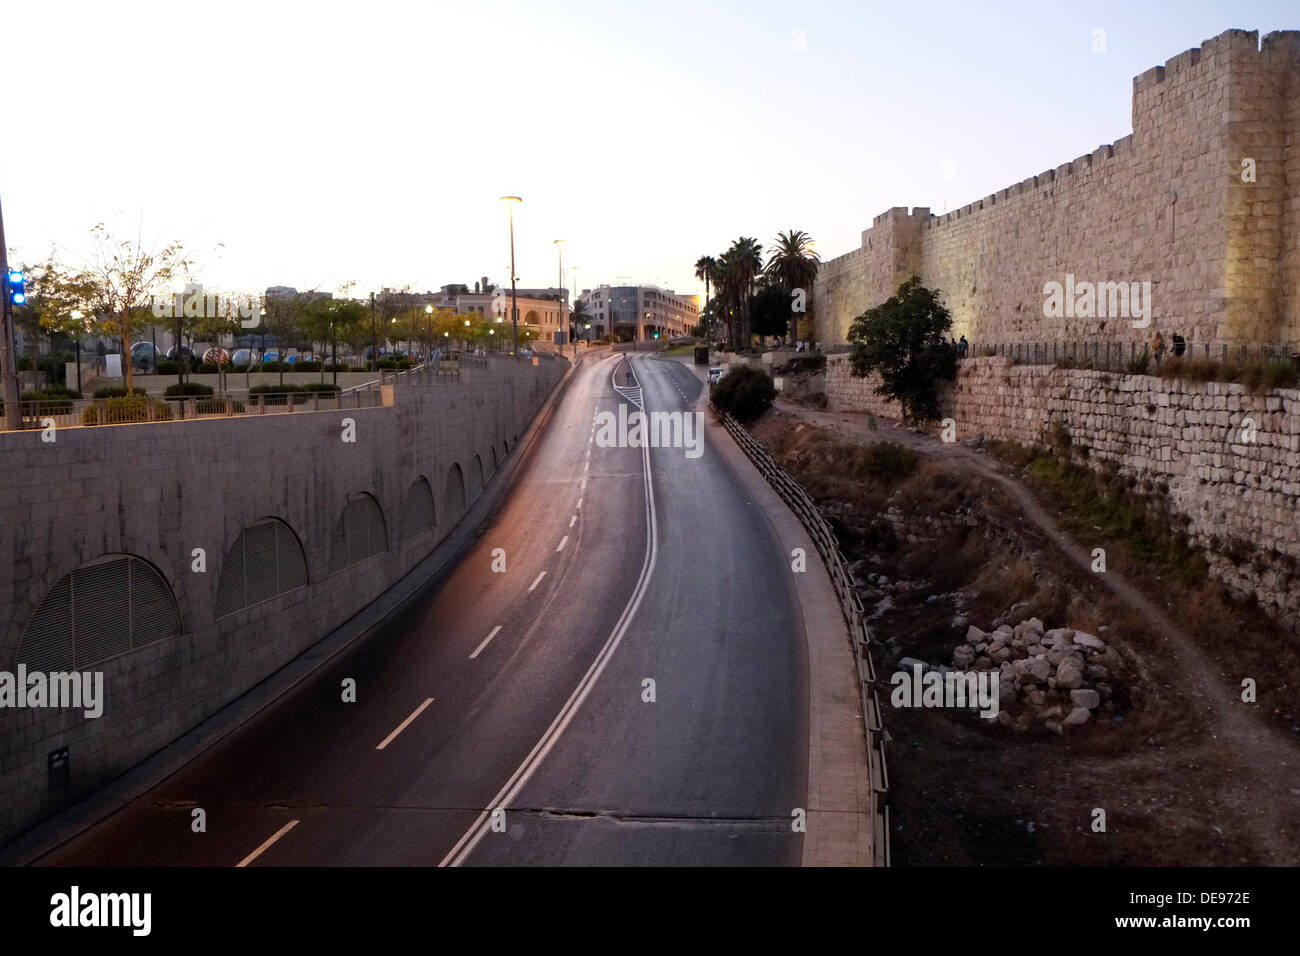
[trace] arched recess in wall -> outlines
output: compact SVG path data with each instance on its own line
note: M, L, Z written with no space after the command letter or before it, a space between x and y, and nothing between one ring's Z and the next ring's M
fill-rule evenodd
M447 473L444 492L444 508L446 513L453 514L463 510L466 504L466 490L463 472L458 464L453 463Z
M476 499L483 489L484 485L484 470L481 456L475 454L471 467L469 496L470 500Z
M348 501L336 526L331 540L329 574L335 574L388 550L387 532L381 508L371 495L363 493L354 497Z
M269 517L260 519L242 530L224 557L218 583L215 616L219 618L256 605L287 592L307 585L308 578L305 554L297 537L288 524L277 518Z
M436 520L434 499L429 482L424 476L418 476L412 484L403 503L399 529L399 539L408 540L434 527Z
M176 598L167 580L157 568L143 559L131 554L112 554L87 562L59 579L39 604L21 636L15 661L34 671L66 671L83 669L180 633L180 617Z

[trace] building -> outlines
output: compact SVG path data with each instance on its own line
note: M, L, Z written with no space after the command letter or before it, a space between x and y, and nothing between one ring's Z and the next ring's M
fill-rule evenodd
M602 338L612 333L620 341L642 341L688 335L699 322L699 296L684 295L652 285L636 286L615 286L603 285L593 289L584 289L580 298L590 319L592 338Z
M954 320L953 333L977 344L1113 341L1137 344L1181 333L1195 348L1257 343L1294 347L1300 343L1300 30L1269 33L1231 29L1133 79L1132 134L941 216L925 208L896 207L876 217L853 252L822 263L813 298L817 340L826 346L844 342L852 318L889 297L912 274L941 292Z
M514 299L518 312L520 339L547 344L568 343L568 291L560 288L526 289L516 289ZM445 285L431 302L437 308L452 308L459 314L477 312L486 317L498 319L503 325L510 326L511 289L492 285L484 276L471 292L466 285Z

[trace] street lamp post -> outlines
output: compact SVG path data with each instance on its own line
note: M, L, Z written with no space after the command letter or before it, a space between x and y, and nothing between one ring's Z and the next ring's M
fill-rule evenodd
M3 326L0 330L0 373L3 377L3 394L5 413L5 427L9 430L18 430L22 424L21 409L19 404L20 394L17 377L17 364L15 356L15 341L8 278L7 248L4 235L2 211L0 214L0 297L3 301L0 305Z
M373 291L370 294L370 310L372 326L372 361L374 361L374 368L377 369L377 350L375 310L375 295Z
M425 358L426 372L431 371L431 364L433 348L433 330L432 319L434 310L432 304L427 304L425 311L428 318L428 345Z
M517 280L515 262L513 234L513 208L515 203L522 203L522 199L517 196L503 196L500 200L508 203L509 209L511 261L511 283L512 287L511 312L513 335L512 354L517 355L518 349L518 336L517 293L516 284Z
M556 239L553 244L557 247L558 263L558 287L564 291L562 259L562 250L565 239ZM567 320L567 292L562 292L562 315L561 319L562 327L567 329L567 333L570 339L572 338L572 330L569 326ZM560 353L562 357L562 347Z

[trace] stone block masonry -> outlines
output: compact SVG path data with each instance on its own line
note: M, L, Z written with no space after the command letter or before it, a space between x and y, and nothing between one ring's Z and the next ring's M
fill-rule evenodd
M0 514L0 670L15 672L25 631L38 609L70 572L106 556L130 554L160 573L179 613L179 633L85 668L104 672L104 716L91 720L72 710L0 708L0 841L7 840L153 754L287 663L394 584L446 537L523 434L569 363L545 358L537 364L494 358L462 368L460 383L398 385L392 407L62 429L54 443L42 443L39 431L0 433L0 480L7 492ZM268 517L285 523L305 556L306 584L218 617L219 580L241 531ZM338 537L348 502L367 494L378 507L386 539L372 556L338 568ZM46 756L68 746L71 772L68 786L50 791ZM195 548L206 551L206 571L193 571ZM357 522L359 547L376 525ZM343 442L346 418L355 424L355 442ZM94 624L113 625L111 614Z
M1203 383L1036 365L1016 365L1003 357L962 361L957 381L943 391L943 414L955 420L958 440L974 436L1048 446L1059 428L1065 428L1075 449L1086 449L1090 460L1113 462L1121 471L1168 487L1168 506L1187 520L1191 541L1204 550L1212 572L1237 591L1253 594L1267 613L1300 626L1300 390L1288 389L1257 395L1236 384ZM878 377L853 378L848 357L840 354L827 360L828 409L864 411L892 418L901 418L897 405L874 394Z
M1257 33L1231 29L1133 79L1132 134L939 217L926 208L896 207L876 217L856 250L825 262L814 288L816 339L824 345L843 343L853 318L887 298L912 273L940 290L954 318L954 335L989 343L1059 340L1150 341L1156 332L1182 334L1195 345L1226 343L1300 344L1300 31L1273 32L1259 39ZM1129 318L1108 314L1044 316L1045 283L1064 282L1067 274L1086 282L1151 282L1153 311L1149 327L1135 328Z

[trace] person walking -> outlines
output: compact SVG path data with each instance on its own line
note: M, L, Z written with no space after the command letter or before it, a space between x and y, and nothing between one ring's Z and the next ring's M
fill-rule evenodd
M1151 344L1151 350L1157 367L1160 365L1166 351L1166 346L1162 335L1158 330Z
M964 334L963 334L957 342L957 347L958 357L964 359L968 353L969 344Z

